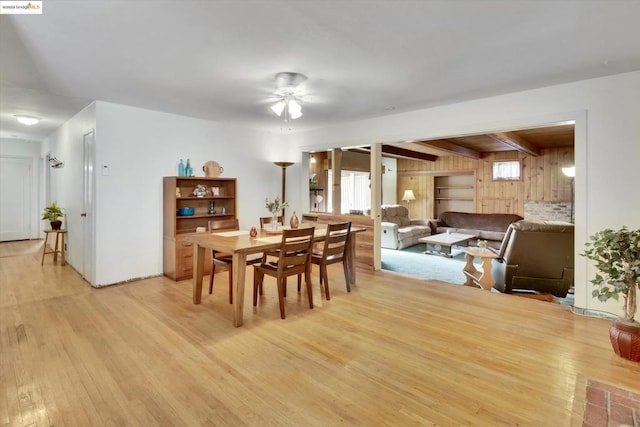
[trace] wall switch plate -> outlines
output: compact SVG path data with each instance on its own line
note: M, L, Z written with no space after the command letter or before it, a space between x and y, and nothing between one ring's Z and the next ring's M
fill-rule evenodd
M101 168L102 172L102 176L108 176L110 175L109 166L105 164L103 164Z

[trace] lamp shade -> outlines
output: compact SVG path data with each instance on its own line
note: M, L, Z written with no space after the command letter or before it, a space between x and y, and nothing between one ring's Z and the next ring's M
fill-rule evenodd
M290 99L288 102L288 110L290 115L292 119L296 119L301 117L303 115L301 109L301 105L294 99Z
M276 102L275 104L270 107L273 112L279 116L281 116L286 105L285 101L283 100Z
M408 189L410 190L405 190L402 199L404 201L411 201L416 200L416 198L412 190Z
M571 166L569 167L563 167L562 170L563 174L568 177L575 177L575 166Z

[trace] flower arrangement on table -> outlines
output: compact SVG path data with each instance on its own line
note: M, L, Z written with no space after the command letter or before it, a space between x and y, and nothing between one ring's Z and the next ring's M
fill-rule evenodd
M272 201L270 201L269 198L266 198L265 201L266 202L265 206L269 211L274 216L281 212L284 208L288 207L288 202L282 202L279 197L277 197Z
M278 224L277 217L279 213L281 213L284 208L288 207L288 202L282 202L278 196L271 202L268 197L265 200L265 206L273 216L272 222L272 226L275 230Z

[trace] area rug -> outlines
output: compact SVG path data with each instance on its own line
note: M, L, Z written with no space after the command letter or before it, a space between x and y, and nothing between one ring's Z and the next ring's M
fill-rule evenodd
M417 277L428 279L434 279L460 285L465 282L465 277L462 271L465 265L464 252L453 249L453 257L449 258L437 255L425 254L425 244L419 244L400 250L395 250L382 248L382 269L401 273Z
M425 244L419 244L399 250L395 250L382 248L382 269L425 279L434 279L454 284L461 285L465 283L466 277L462 271L466 263L464 253L460 250L452 249L452 258L437 255L425 254ZM555 298L555 302L569 306L574 306L574 294L569 294L564 298ZM478 258L474 260L474 264L479 271L483 268L481 266L482 260Z

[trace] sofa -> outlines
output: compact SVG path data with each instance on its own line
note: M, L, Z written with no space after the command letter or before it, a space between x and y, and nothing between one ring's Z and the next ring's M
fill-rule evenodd
M478 240L486 240L488 247L499 249L510 224L524 219L523 217L513 214L486 214L459 212L448 211L440 214L437 219L428 221L431 234L436 234L445 233L448 229L451 233L472 234L478 237L470 241L470 245L476 245Z
M417 244L419 238L431 235L431 230L428 223L429 219L410 219L408 209L404 206L395 204L393 205L385 205L381 206L381 245L383 248L396 249L402 249Z
M516 293L524 291L531 291L544 294L551 294L558 297L566 297L568 290L574 285L574 224L554 221L542 221L524 220L511 224L508 228L505 238L498 253L498 258L492 269L492 273L496 281L495 289L507 293Z

